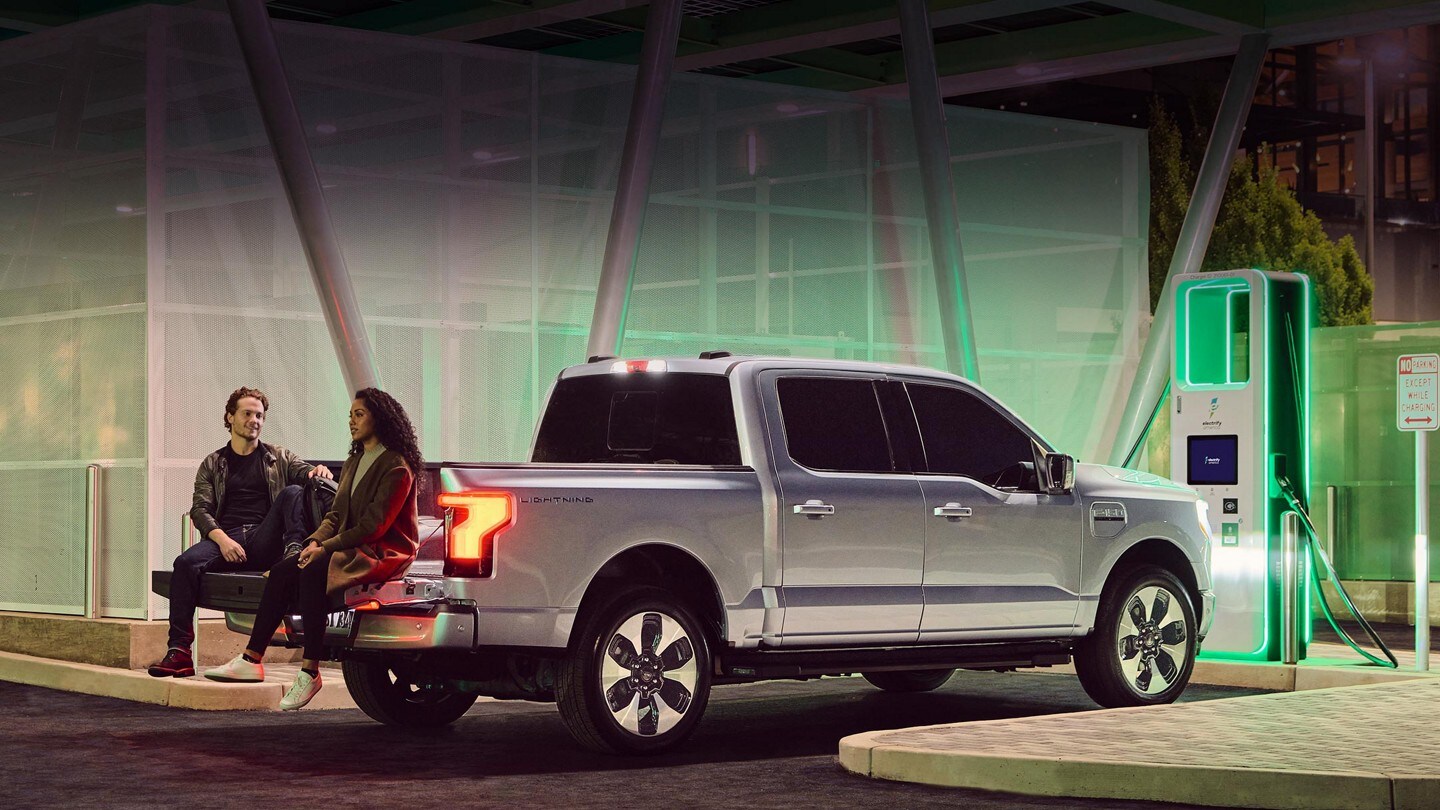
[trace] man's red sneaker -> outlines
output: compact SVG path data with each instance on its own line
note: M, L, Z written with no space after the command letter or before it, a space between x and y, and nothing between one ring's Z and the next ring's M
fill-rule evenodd
M163 658L148 668L148 674L155 677L189 677L195 674L193 660L190 652L185 650L171 648Z

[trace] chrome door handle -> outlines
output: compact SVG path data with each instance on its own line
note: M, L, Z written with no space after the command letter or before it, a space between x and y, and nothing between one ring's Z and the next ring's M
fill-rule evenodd
M933 515L939 517L944 517L952 520L972 516L972 508L966 507L954 502L950 502L942 506L935 507L933 511Z
M798 504L793 507L794 514L805 515L813 517L820 517L834 514L835 510L834 506L815 499L811 499L802 504Z

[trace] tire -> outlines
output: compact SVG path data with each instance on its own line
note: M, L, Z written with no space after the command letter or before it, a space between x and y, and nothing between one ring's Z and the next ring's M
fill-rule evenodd
M476 701L479 695L456 690L449 682L427 675L420 666L408 661L373 659L347 659L341 665L347 688L358 707L373 719L387 725L411 728L433 728L450 724L465 714Z
M574 739L586 748L606 753L654 754L675 748L693 733L705 709L711 684L711 656L704 626L685 602L663 589L644 587L621 592L585 620L556 681L557 704L564 722Z
M868 672L862 673L863 678L876 687L889 692L914 693L934 691L944 685L954 673L954 669L937 670L897 671Z
M1157 566L1143 564L1117 577L1101 596L1094 630L1076 647L1075 668L1086 693L1100 705L1109 708L1169 704L1185 690L1196 658L1195 612L1187 591L1174 574Z

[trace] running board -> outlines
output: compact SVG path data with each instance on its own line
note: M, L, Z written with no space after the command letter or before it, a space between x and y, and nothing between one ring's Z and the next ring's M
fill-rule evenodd
M1028 667L1061 665L1070 663L1073 641L1057 641L873 648L737 651L727 651L721 655L720 670L721 675L745 678L778 678L843 674L866 671L902 671L928 669L1009 669Z

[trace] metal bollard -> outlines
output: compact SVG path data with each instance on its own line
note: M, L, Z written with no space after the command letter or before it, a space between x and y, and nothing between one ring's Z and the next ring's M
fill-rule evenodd
M1325 548L1326 554L1332 561L1336 559L1335 551L1337 543L1337 535L1339 527L1339 501L1340 493L1338 487L1331 485L1326 487L1326 527Z
M1299 657L1299 633L1297 612L1300 602L1300 537L1300 517L1295 511L1287 511L1282 516L1281 627L1281 642L1282 662L1286 664L1297 664Z

